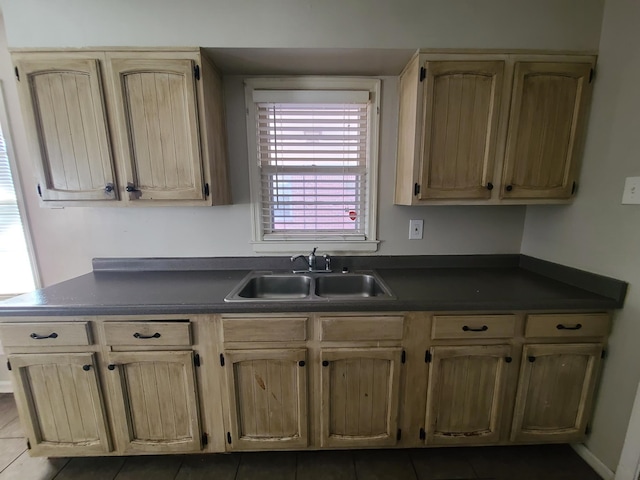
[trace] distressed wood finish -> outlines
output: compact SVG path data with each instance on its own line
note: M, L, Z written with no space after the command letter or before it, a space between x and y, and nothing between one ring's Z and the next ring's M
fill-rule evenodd
M106 111L104 106L98 57L60 54L54 59L30 59L29 55L18 55L14 57L17 70L20 76L18 87L29 137L30 153L36 160L35 164L38 174L43 201L71 201L75 200L108 201L118 199L115 184L114 164L107 126ZM115 187L109 193L104 189L109 183Z
M82 346L92 344L88 322L34 322L32 323L10 323L0 324L0 340L5 347L27 347ZM56 338L51 338L54 334Z
M611 319L609 315L604 313L586 313L582 314L536 314L527 316L525 331L525 337L560 337L564 338L587 337L603 337L609 334L611 326Z
M469 339L492 338L509 338L515 335L515 315L435 315L433 318L431 339Z
M233 450L251 450L289 448L303 448L308 445L307 380L306 349L268 349L270 350L234 351L225 352L225 366L230 408L230 424L231 442L228 447Z
M401 348L338 348L321 350L321 362L328 362L321 367L321 446L326 448L374 446L394 446L397 442L399 387Z
M421 168L421 187L419 196L421 200L434 198L455 199L489 199L492 193L486 186L493 181L498 121L501 101L504 66L503 61L453 62L430 61L425 63L426 75L424 82L424 110Z
M494 346L460 346L450 347L440 346L431 348L432 358L429 371L426 418L425 426L426 434L426 445L453 445L495 443L500 440L500 432L501 420L504 415L504 395L506 380L507 357L511 358L509 345L496 345Z
M576 179L591 91L590 74L592 63L516 62L513 86L501 198L569 198L572 194L573 183Z
M115 421L120 431L120 438L124 443L121 447L125 453L149 452L158 453L193 452L201 450L201 437L193 359L193 352L162 351L164 352L136 352L108 353L108 362L116 367L107 372L117 404L117 410Z
M98 381L93 353L69 353L67 354L40 354L10 355L15 396L23 427L31 445L31 453L35 455L58 456L82 454L99 454L109 452L111 448L102 396Z
M511 440L522 442L577 442L584 439L586 426L590 416L592 400L603 344L567 344L547 345L537 344L524 346L513 421Z
M187 346L192 345L190 327L190 322L172 322L144 321L142 322L104 322L105 341L108 345L117 346Z
M403 332L404 316L337 316L333 317L321 317L321 341L360 341L377 340L381 341L388 340L402 340Z
M200 144L197 102L194 74L194 61L189 59L122 58L106 54L114 93L117 123L121 139L121 155L125 162L126 180L140 191L129 194L129 200L204 200L203 167Z
M245 318L231 317L222 317L222 323L223 337L225 342L238 342L257 341L268 342L273 341L277 342L284 341L303 341L307 339L307 325L308 317L249 317Z

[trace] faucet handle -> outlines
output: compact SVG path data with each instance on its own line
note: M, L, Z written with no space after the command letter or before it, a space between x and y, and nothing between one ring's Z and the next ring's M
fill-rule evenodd
M324 254L323 257L325 261L325 271L330 272L331 270L331 259L330 255L326 254Z

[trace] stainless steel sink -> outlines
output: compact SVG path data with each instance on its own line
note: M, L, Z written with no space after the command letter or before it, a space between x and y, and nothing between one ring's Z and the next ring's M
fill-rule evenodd
M342 274L320 273L309 273L301 274L257 271L249 273L225 298L225 302L304 301L350 300L377 299L395 299L394 295L378 275L372 271Z

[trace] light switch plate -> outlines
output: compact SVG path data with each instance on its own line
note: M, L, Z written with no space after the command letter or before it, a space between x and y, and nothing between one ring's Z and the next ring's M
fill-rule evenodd
M419 220L410 220L410 224L409 239L422 239L423 237L423 220L421 219Z
M640 177L627 177L625 181L625 185L621 204L640 204Z

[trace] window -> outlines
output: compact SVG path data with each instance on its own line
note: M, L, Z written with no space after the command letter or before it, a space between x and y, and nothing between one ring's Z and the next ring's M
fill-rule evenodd
M20 213L18 206L16 192L12 178L6 139L3 131L0 126L0 299L33 290L35 286L30 257ZM2 99L0 98L0 109L1 125L6 125L6 116ZM0 97L2 97L2 93L0 89Z
M303 251L315 246L324 251L373 251L377 250L376 231L376 207L379 80L367 79L302 77L282 79L246 79L247 124L251 185L254 251L261 252Z

